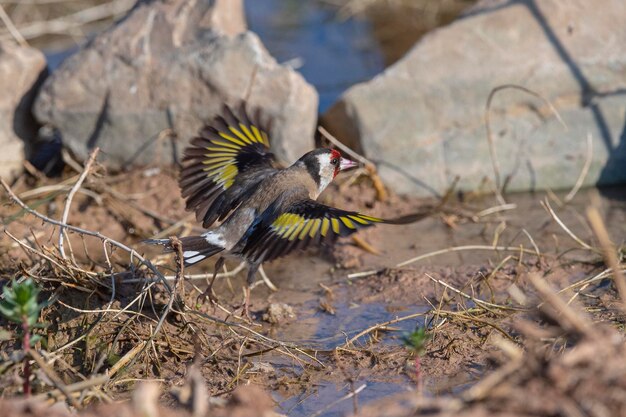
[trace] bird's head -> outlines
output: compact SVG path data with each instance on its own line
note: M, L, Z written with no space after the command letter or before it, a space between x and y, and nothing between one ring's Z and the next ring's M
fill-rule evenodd
M301 157L297 163L303 164L311 176L318 185L318 194L322 192L335 177L340 172L357 166L357 163L342 157L339 151L332 149L322 148L309 152Z

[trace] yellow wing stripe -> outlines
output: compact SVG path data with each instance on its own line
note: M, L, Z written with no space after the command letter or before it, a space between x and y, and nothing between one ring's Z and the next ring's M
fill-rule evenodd
M291 233L290 232L289 241L293 241L299 234L304 227L306 223L306 221L305 219L301 219L303 220L297 225L299 226L295 227L293 233Z
M239 139L243 140L246 144L251 144L252 142L243 134L237 129L235 127L229 126L229 130L236 135Z
M262 131L261 130L261 134L263 138L263 142L267 147L271 146L269 144L269 138L266 132Z
M287 226L285 230L281 235L282 238L287 239L288 239L291 234L295 229L297 226L297 224L292 224L294 225Z
M261 135L259 130L256 126L252 125L251 124L251 129L258 143L264 143L264 141Z
M358 214L341 216L337 218L322 218L310 219L298 214L290 213L283 213L275 219L271 226L278 237L292 241L297 239L302 240L307 237L314 238L318 232L325 238L330 228L336 234L340 234L342 224L349 229L353 230L357 229L357 225L369 225L371 221L382 221L374 217ZM222 173L224 177L228 177L231 171Z
M383 221L382 219L366 215L360 214L358 216L363 219L372 222L379 222Z
M207 159L203 161L203 164L208 165L212 163L222 162L231 161L233 158L230 156L226 156L228 157L217 157L213 158L213 157Z
M219 136L236 144L240 146L240 147L244 147L246 145L245 143L226 133L220 131L219 134ZM233 130L233 128L230 129Z
M228 153L234 156L237 154L237 148L219 147L215 147L209 146L204 148L207 149L205 150L217 152ZM211 156L214 153L210 153Z
M304 219L302 217L296 214L290 213L286 213L281 215L273 222L272 226L276 231L277 235L286 238L290 235L298 224L299 221Z
M293 214L295 220L293 224L289 226L288 230L282 237L286 239L290 239L293 234L295 234L297 229L299 228L300 224L299 220L303 219L300 216Z
M237 152L241 149L241 146L239 146L227 141L215 140L215 139L210 142L216 145L222 147L218 150L226 150L221 148L226 148L231 149L236 153Z
M205 170L208 171L208 175L211 176L217 175L224 169L228 166L233 165L231 162L222 162L224 163L215 164L207 166Z
M324 218L322 221L321 230L321 234L324 238L326 236L330 225L330 222L328 218Z
M252 142L256 142L256 138L255 137L250 131L247 126L243 125L245 124L240 123L239 126L240 128L244 133Z
M355 215L348 215L349 218L359 223L364 225L368 225L370 223L359 216Z
M356 226L346 217L340 217L340 219L344 225L350 229L356 229Z
M272 226L277 233L279 233L284 224L286 215L285 214L281 214L272 224Z
M222 178L233 178L238 174L238 170L237 166L233 164L233 165L226 166L223 170L221 174Z
M319 229L321 224L322 224L322 220L320 219L315 219L313 220L311 229L309 233L309 237L312 238L315 236Z
M234 152L227 151L221 150L221 152L212 152L205 154L205 158L206 156L209 160L210 159L217 157L227 157L233 159L236 157L236 153Z
M308 234L310 229L312 228L314 221L313 219L306 219L305 222L305 226L302 230L298 237L299 240L303 240L306 235Z

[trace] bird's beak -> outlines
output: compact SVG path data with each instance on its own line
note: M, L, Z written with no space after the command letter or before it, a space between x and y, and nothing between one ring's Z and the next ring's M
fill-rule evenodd
M358 166L358 164L356 162L346 159L342 157L340 160L340 164L339 169L341 171L347 170Z

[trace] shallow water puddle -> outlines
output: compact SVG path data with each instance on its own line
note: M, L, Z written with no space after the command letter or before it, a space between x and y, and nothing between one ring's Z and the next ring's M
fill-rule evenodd
M288 416L331 417L338 417L348 415L354 411L354 405L353 398L347 398L351 393L351 387L347 384L337 384L328 382L314 386L308 392L289 398L281 398L280 394L275 394L274 399L279 402L278 411ZM407 380L403 382L358 381L354 386L354 390L357 391L357 406L381 398L403 391L412 389L411 382Z

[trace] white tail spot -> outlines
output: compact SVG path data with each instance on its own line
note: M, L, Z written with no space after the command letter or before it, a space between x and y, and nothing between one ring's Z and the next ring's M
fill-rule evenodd
M205 259L205 256L203 255L199 255L189 258L185 258L185 262L189 264L193 264Z

